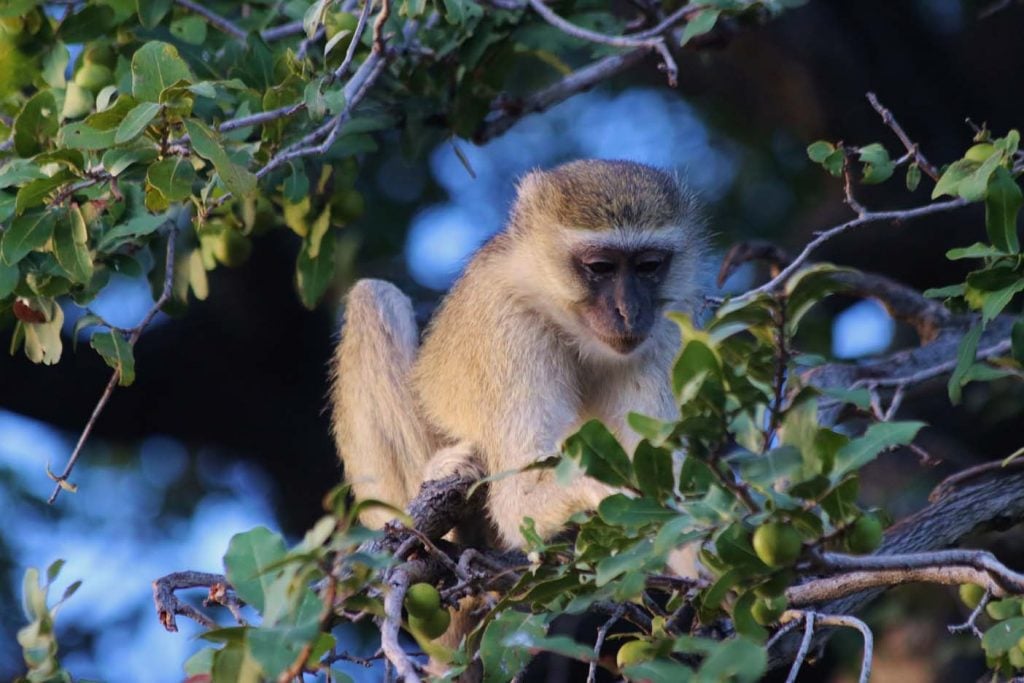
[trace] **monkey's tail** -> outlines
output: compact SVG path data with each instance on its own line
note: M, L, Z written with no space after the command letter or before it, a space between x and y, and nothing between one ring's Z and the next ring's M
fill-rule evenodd
M418 331L411 302L397 287L385 281L365 279L357 282L348 294L344 325L334 361L332 390L333 430L336 444L344 465L346 480L351 483L357 499L378 499L403 509L418 491L424 466L433 451L427 430L417 413L410 375L418 347ZM363 522L373 527L380 527L394 516L383 509L368 509L363 514Z

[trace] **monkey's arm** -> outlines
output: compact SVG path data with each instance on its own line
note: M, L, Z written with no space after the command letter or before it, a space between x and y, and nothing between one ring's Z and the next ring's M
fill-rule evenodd
M337 447L344 464L346 480L350 482L358 499L378 499L403 509L418 491L424 466L434 449L430 437L415 408L416 403L409 376L417 352L418 332L410 300L394 286L381 280L361 280L354 285L348 296L341 340L335 354L332 393L333 431ZM380 527L394 516L380 509L365 511L362 521L372 527Z

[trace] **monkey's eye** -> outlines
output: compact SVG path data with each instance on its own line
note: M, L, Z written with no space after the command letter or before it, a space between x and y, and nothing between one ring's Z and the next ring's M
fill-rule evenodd
M636 264L635 267L637 273L643 275L652 275L658 272L664 263L664 259L650 258L641 261Z
M608 261L595 260L597 261L584 262L583 265L588 272L593 275L607 275L613 273L615 270L615 264Z

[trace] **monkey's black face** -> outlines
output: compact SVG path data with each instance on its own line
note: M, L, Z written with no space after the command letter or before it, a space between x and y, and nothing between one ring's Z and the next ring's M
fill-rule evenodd
M573 254L573 268L586 287L587 295L578 305L579 315L584 323L600 341L620 354L627 355L640 346L650 333L658 316L661 302L660 290L671 260L671 253L664 250L651 249L628 251L607 247L590 247Z

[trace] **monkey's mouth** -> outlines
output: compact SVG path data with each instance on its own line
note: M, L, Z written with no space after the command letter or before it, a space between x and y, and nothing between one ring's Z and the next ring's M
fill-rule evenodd
M634 351L645 341L646 337L634 335L623 335L609 336L601 335L601 341L620 354L627 355Z

